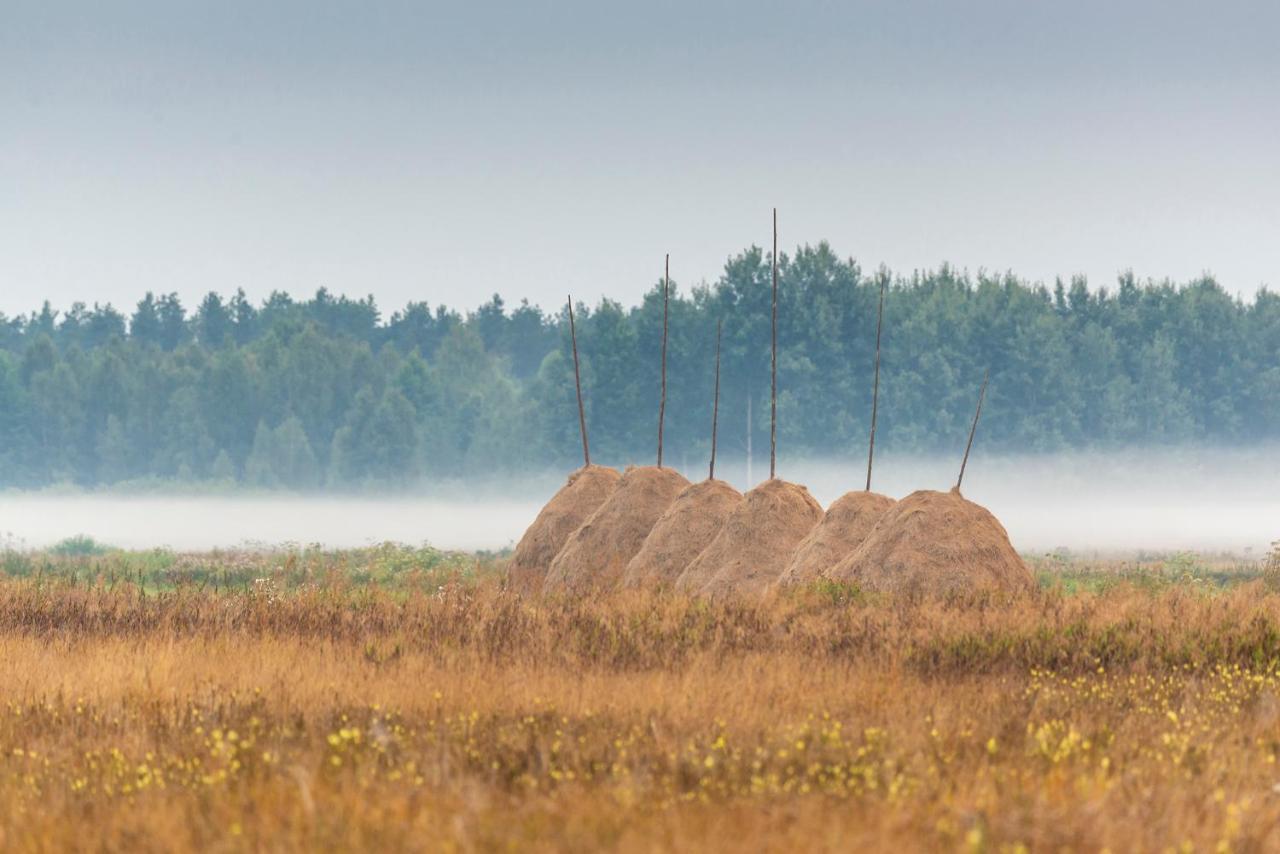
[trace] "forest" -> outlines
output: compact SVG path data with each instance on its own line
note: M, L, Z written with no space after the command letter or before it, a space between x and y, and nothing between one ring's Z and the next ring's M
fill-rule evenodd
M0 318L0 488L129 484L218 483L273 489L416 488L445 478L574 467L581 456L567 313L494 297L468 313L415 301L385 318L372 297L353 299L321 289L303 301L277 291L255 306L242 291L184 306L176 295L147 293L128 313L110 305L44 306L28 315ZM1155 445L1252 443L1280 439L1280 296L1263 288L1249 300L1234 296L1208 276L1186 283L1140 281L1128 273L1106 288L1078 279L1046 285L1003 274L940 269L906 275L864 269L821 242L779 257L779 457L864 456L869 424L877 303L882 286L886 294L877 447L924 452L961 448L983 376L991 371L980 440L987 451L1034 451ZM716 324L723 323L719 437L722 455L768 457L771 258L754 246L730 258L715 282L671 288L666 450L668 461L699 471L709 450ZM660 279L635 307L608 300L574 307L593 460L616 465L653 460L656 442L663 305Z

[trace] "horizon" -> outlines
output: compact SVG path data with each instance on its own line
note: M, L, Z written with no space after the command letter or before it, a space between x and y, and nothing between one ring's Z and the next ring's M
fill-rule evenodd
M592 302L567 293L559 303L542 304L524 295L498 292L480 296L472 303L432 302L411 297L401 304L386 304L374 293L336 291L324 285L294 291L273 287L257 298L240 288L215 289L187 296L183 289L173 288L162 291L146 290L120 303L112 301L53 303L49 298L40 298L39 305L13 311L0 306L0 319L33 321L48 305L55 318L63 318L76 304L92 311L96 307L114 309L125 317L127 327L131 311L149 296L157 299L176 294L191 321L204 298L214 294L226 304L241 291L249 303L259 308L267 305L274 295L281 295L296 303L311 302L323 292L332 299L356 302L372 300L377 312L377 326L384 327L402 310L421 303L432 309L445 309L465 319L498 297L507 311L525 304L542 312L546 320L554 320L563 312L566 299L572 295L575 304L594 309L607 300L630 310L641 306L646 295L661 289L660 276L646 288L629 299L602 294ZM1277 293L1267 283L1261 284L1252 294L1234 291L1208 272L1183 280L1139 276L1134 270L1122 270L1108 283L1098 284L1081 275L1044 281L1020 276L1017 270L964 269L945 261L935 267L902 271L884 267L873 268L862 265L855 256L845 255L832 248L833 257L857 266L866 279L885 271L890 275L890 287L909 284L915 278L937 277L948 271L960 280L975 286L984 281L1011 279L1018 285L1034 292L1044 289L1051 295L1058 283L1068 289L1076 280L1083 281L1092 295L1106 294L1114 298L1117 285L1128 276L1141 290L1168 287L1181 290L1210 281L1236 300L1246 305L1256 303L1260 295ZM716 276L690 283L671 277L673 299L689 299L694 288L716 288L722 281L725 271L724 266ZM779 250L783 267L794 259L797 251L816 249L831 242L826 239L798 245L792 252ZM750 244L741 253L763 248L757 244ZM726 265L740 255L731 255L726 260Z

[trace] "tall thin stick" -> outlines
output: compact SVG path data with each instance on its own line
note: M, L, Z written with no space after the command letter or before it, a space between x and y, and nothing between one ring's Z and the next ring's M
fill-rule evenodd
M715 360L715 374L713 400L713 416L711 436L711 451L709 471L709 479L714 479L716 451L717 447L718 413L718 403L720 384L720 354L722 323L722 319L717 322L717 330Z
M984 375L984 380L981 388L977 406L969 437L956 486L956 491L959 492L965 471L981 411L989 377L989 368Z
M578 352L576 341L576 331L571 294L568 301L568 309L571 328L571 338L574 363L576 392L584 459L584 466L590 466L589 446L580 378L580 372Z
M663 433L665 413L666 387L666 375L668 324L669 274L669 254L667 254L664 268L663 305L663 331L661 353L661 387L658 432L657 467L662 469L663 457Z
M777 211L774 207L773 212L772 292L771 333L771 420L770 443L770 480L776 477L776 435L777 413L777 308L778 286L777 263Z
M870 430L866 485L866 491L871 491L871 482L878 409L878 391L881 349L881 339L885 293L887 277L882 276L880 291L874 364L873 401Z

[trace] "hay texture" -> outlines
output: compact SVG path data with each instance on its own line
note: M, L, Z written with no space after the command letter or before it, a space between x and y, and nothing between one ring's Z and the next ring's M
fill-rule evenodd
M551 564L543 588L546 594L580 593L619 588L626 565L640 550L648 534L679 493L689 486L687 479L672 469L647 466L628 468L615 489L597 509L568 539Z
M570 536L591 516L616 488L622 476L617 470L592 464L570 474L568 481L541 510L516 547L507 569L507 587L525 595L535 595L540 591L550 565Z
M646 538L640 550L625 568L622 585L627 588L661 588L673 585L685 569L711 542L742 498L739 492L723 480L708 479L690 486L681 493L657 522Z
M802 486L773 478L746 493L714 539L687 568L677 581L678 589L716 599L757 597L776 581L799 544L821 519L823 510Z
M867 590L910 594L944 594L985 590L1016 593L1028 592L1035 587L1032 574L1013 548L1004 527L987 509L966 499L955 489L949 492L918 490L900 501L884 515L862 545L828 572L829 579L857 584Z
M782 587L812 582L820 578L860 546L880 519L895 503L893 499L877 493L866 491L851 491L837 499L828 509L820 521L799 545L777 582Z

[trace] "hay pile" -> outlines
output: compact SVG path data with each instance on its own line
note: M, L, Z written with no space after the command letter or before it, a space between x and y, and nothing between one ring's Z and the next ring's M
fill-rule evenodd
M543 508L520 540L508 565L507 587L526 595L536 595L541 589L550 564L569 538L609 496L617 486L621 476L616 470L591 464L570 474L568 481Z
M860 546L880 519L895 503L892 498L868 491L850 491L832 503L820 522L802 541L778 580L779 587L814 582Z
M781 574L795 549L822 517L822 508L802 486L775 479L767 481L746 493L715 538L687 568L677 581L677 589L718 599L759 596Z
M943 594L987 590L1007 592L1027 592L1035 586L1031 572L1012 547L1005 529L987 509L966 499L955 489L947 493L923 490L908 495L885 514L861 546L827 573L832 580L856 583L865 589L909 594Z
M622 585L628 588L658 588L673 585L684 570L714 538L743 496L725 481L709 479L690 486L681 493L657 522L646 538L642 547L625 569Z
M544 593L553 594L614 589L619 586L625 567L640 549L650 531L678 494L689 485L688 480L671 468L629 467L612 493L570 537L552 562L543 586Z

